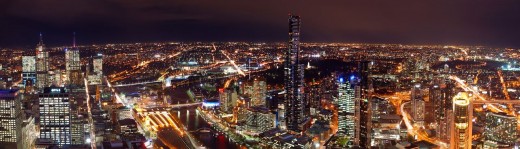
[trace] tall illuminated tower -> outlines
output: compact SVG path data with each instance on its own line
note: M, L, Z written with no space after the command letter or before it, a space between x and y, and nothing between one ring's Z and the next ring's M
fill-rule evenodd
M355 87L355 95L356 101L359 101L359 112L356 113L356 117L359 118L359 144L353 144L358 145L362 147L368 147L372 146L373 135L372 130L372 96L373 90L371 78L370 79L371 73L371 67L373 66L373 62L369 61L361 61L358 66L360 75L359 82Z
M69 85L74 86L82 86L83 82L81 71L80 51L79 50L76 46L75 41L75 34L74 36L73 43L73 47L69 49L65 49L66 70L66 71L69 83Z
M338 109L338 136L347 136L352 139L350 139L350 145L358 144L359 140L359 134L358 129L359 123L356 122L360 120L356 116L356 110L359 110L356 103L354 91L349 81L353 81L353 77L349 80L345 78L341 77L337 80L338 90L338 95L337 99Z
M435 123L437 124L435 129L437 133L436 132L436 137L444 141L449 141L450 139L451 129L450 125L451 123L453 107L452 104L453 94L453 90L454 86L451 81L447 80L441 77L434 79L433 86L430 87L429 94L429 100L433 102L434 106L434 113Z
M296 132L300 132L302 128L298 126L305 121L304 111L303 82L303 65L301 65L299 61L300 45L300 30L301 20L299 16L290 15L288 20L289 22L289 39L288 48L285 54L285 63L284 67L285 75L285 103L284 107L286 112L285 113L285 124L288 130Z
M48 86L49 85L48 76L49 64L48 59L49 55L47 51L45 51L45 45L43 44L43 40L41 32L40 35L40 40L36 48L36 87L39 89L43 89L43 88Z
M468 115L470 102L469 96L467 92L459 92L453 99L454 124L455 125L454 129L455 133L453 134L452 141L452 148L463 149L467 149L471 148L470 143L472 141L468 135L470 130L469 129L469 123L470 123Z

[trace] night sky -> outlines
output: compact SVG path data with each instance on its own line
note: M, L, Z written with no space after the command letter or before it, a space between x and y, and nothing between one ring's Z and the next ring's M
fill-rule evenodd
M76 32L78 44L147 42L162 41L243 41L282 42L287 40L288 27L287 22L288 14L293 13L302 16L302 41L307 42L350 42L422 44L448 44L481 45L504 47L520 47L520 0L441 0L395 0L262 0L258 1L248 0L181 0L177 1L167 0L0 0L0 47L32 47L37 43L39 31L43 33L45 42L49 45L54 46L71 44L72 32Z

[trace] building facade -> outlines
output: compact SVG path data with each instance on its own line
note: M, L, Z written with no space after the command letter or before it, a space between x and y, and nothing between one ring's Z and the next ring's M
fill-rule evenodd
M416 124L420 126L423 126L424 122L425 106L425 102L422 96L423 96L421 89L421 85L419 84L415 84L412 89L411 92L411 99L410 99L412 103L412 114L411 114L414 121L414 124Z
M0 92L0 142L16 142L17 140L16 131L17 127L16 124L17 110L16 104L20 102L21 102L21 96L18 91L19 90L15 90L7 89L8 90L1 89Z
M338 133L337 131L338 136L347 136L350 138L351 144L357 143L359 135L356 133L359 133L356 124L357 119L355 114L357 109L356 107L356 103L354 95L354 91L351 86L348 79L341 77L337 80L338 90L338 95L337 99L338 111Z
M69 94L65 92L65 88L49 87L45 88L43 93L39 95L39 102L40 124L40 138L51 139L58 144L59 147L72 143L71 134L71 115L69 98Z
M35 85L36 81L36 56L32 55L27 55L29 56L22 56L22 82L25 88L26 87L31 87Z
M468 93L464 92L459 92L453 99L454 122L455 133L451 135L453 136L451 138L452 144L452 148L464 149L468 149L471 148L471 141L472 141L469 136L469 127L470 123L468 110L469 110L470 101Z
M285 106L284 104L285 112L285 123L287 130L291 131L298 132L302 131L303 129L301 124L305 122L304 109L304 105L303 72L303 65L301 65L299 60L300 54L300 30L301 20L299 16L289 15L289 39L288 48L285 54L285 62L284 66L285 76Z
M45 46L43 43L42 36L40 33L40 41L37 45L36 50L36 78L37 82L36 83L36 87L40 90L41 90L45 87L49 86L48 78L49 64L48 60L49 54L46 50L45 52Z
M75 47L73 47L69 49L65 49L66 70L69 85L81 86L84 84L83 81L81 72L81 68L80 53L79 49Z
M496 144L508 145L512 147L515 143L517 139L517 120L515 116L508 115L505 113L500 113L486 112L485 128L484 135L486 141L492 141L498 143Z

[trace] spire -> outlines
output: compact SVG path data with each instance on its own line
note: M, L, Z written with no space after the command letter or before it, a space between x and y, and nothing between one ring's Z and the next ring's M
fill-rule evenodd
M76 47L76 36L74 35L76 35L74 31L73 34L73 47Z
M43 44L43 34L41 32L39 33L40 41L39 39L39 44Z

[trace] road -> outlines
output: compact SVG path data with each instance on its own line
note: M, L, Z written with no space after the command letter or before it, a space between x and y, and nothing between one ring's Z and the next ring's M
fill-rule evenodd
M90 96L89 91L88 82L87 78L84 78L85 90L86 91L87 105L88 117L88 121L90 128L90 144L92 149L96 149L96 142L95 127L92 116L91 107L94 105L92 105Z
M436 145L442 148L449 148L448 144L435 138L433 138L429 137L427 133L423 130L425 129L413 125L411 119L410 121L410 117L409 113L406 112L404 108L406 104L410 103L411 102L406 102L402 104L401 103L400 111L408 131L408 135L409 134L413 136L417 136L417 139L426 141Z

